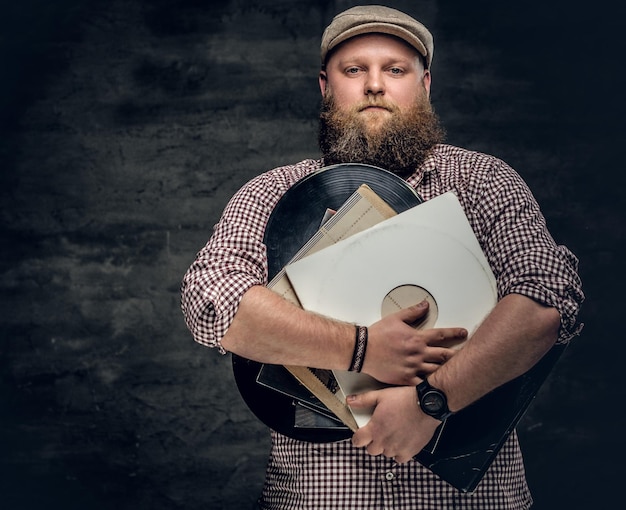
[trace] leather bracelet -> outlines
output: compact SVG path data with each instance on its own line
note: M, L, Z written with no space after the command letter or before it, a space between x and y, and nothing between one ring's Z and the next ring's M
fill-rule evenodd
M351 363L348 371L357 372L361 372L364 363L368 339L368 329L364 326L355 326L356 332L355 344Z

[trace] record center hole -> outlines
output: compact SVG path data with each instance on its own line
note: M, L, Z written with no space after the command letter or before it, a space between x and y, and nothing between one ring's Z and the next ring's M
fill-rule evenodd
M422 287L415 285L402 285L391 290L384 298L381 305L381 316L384 317L400 310L417 304L425 299L429 302L429 308L427 314L411 326L420 329L429 329L434 327L438 316L438 309L437 304L432 294Z

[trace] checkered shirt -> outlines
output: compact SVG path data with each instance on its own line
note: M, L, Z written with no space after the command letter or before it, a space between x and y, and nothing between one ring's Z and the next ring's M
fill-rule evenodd
M531 192L518 174L504 162L492 156L447 145L437 145L424 163L407 181L425 201L448 191L455 192L495 274L500 298L511 293L521 294L559 310L561 321L558 341L565 344L582 329L576 318L583 295L577 272L578 261L567 248L557 245L547 230L545 221ZM399 465L383 456L371 457L362 449L354 448L349 441L319 444L296 441L272 431L272 448L260 507L264 509L421 509L522 509L531 507L531 498L526 482L520 448L515 433L506 442L476 490L471 494L462 494L415 461ZM268 265L263 237L269 215L282 195L295 183L323 166L321 160L306 160L297 164L274 169L255 178L242 187L229 202L210 239L184 277L182 288L182 307L186 322L198 342L225 352L220 343L234 316L242 296L251 286L267 284Z
M512 434L503 447L475 491L471 493L463 493L442 480L415 460L401 465L383 456L371 456L362 448L354 448L349 440L331 443L310 443L294 440L272 431L272 448L266 474L266 479L259 507L264 510L296 510L445 510L460 509L483 510L526 509L531 506L532 500L526 481L522 457L516 434Z

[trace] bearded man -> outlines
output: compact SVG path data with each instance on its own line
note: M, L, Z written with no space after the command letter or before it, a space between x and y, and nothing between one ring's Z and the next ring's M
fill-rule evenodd
M323 98L319 138L322 157L278 168L255 177L232 197L212 235L183 279L182 310L196 341L258 362L344 370L352 366L364 329L369 339L358 360L359 370L393 386L347 398L352 408L375 407L371 420L348 440L321 444L302 442L272 431L272 448L259 509L446 509L453 508L528 509L532 504L517 438L512 433L473 494L464 493L447 484L412 458L428 443L441 421L499 386L527 371L557 342L566 343L578 332L577 313L583 297L574 256L551 238L534 197L517 173L496 157L443 144L443 130L430 105L431 67L434 49L432 35L421 23L401 12L381 6L355 7L337 15L322 36L319 83ZM270 213L284 193L298 181L327 165L350 162L377 165L400 175L425 201L449 191L455 192L497 278L498 304L458 352L445 346L467 338L468 332L462 328L414 329L409 325L425 315L429 304L422 302L365 327L348 324L302 310L267 288L267 261L263 235ZM416 385L427 385L445 398L448 406L433 413L416 398Z

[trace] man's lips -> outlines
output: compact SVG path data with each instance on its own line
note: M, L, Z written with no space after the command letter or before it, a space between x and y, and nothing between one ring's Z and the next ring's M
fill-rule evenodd
M383 106L377 105L368 105L358 110L361 111L385 111L390 112L392 111L388 108Z

